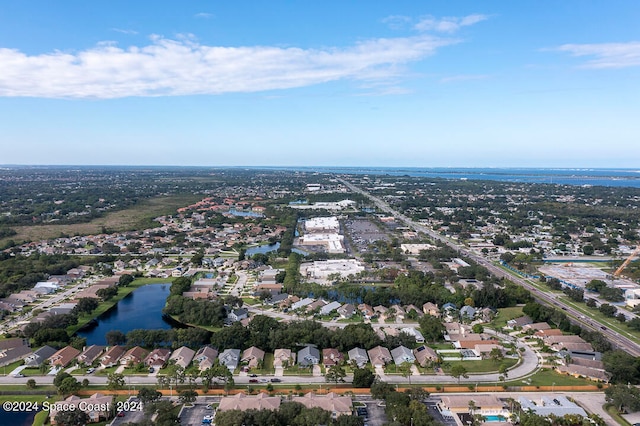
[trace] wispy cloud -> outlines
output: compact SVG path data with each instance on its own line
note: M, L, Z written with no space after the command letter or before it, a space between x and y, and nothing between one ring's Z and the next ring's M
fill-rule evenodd
M401 15L392 15L382 19L382 23L386 24L390 28L394 30L398 30L403 29L407 26L411 24L412 18L407 16Z
M194 15L195 18L205 19L209 19L215 16L213 15L215 14L205 12L201 12Z
M57 51L38 55L29 55L15 49L0 48L0 96L10 97L81 98L117 98L135 96L166 96L252 92L302 87L340 80L367 81L382 81L397 78L409 63L419 61L435 53L438 49L459 42L455 39L422 35L410 37L370 39L347 47L332 47L320 49L287 48L263 46L231 47L203 45L191 37L183 37L175 40L154 36L148 46L121 48L113 43L99 44L93 48L73 53Z
M115 28L111 28L111 31L117 32L119 33L131 35L135 35L139 33L138 32L134 30L126 29Z
M615 43L585 44L564 44L552 50L567 52L575 57L591 57L583 66L587 68L594 68L598 69L611 68L620 68L640 66L640 42L636 41Z
M462 27L469 26L488 19L488 15L478 14L474 14L462 17L449 17L437 18L429 15L422 18L415 24L414 28L419 31L423 32L432 31L446 33L453 33L457 31Z
M464 81L483 80L489 78L489 75L453 75L455 76L444 77L440 79L441 84L442 83L448 83L453 82Z

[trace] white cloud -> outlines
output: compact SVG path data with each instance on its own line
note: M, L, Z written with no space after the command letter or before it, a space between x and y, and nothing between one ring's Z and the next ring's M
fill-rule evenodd
M449 17L437 18L429 15L422 18L419 21L414 27L417 30L423 32L431 31L449 33L457 32L461 27L469 26L488 19L488 15L477 14L473 14L463 17Z
M208 19L214 17L214 14L205 12L201 12L194 15L195 18Z
M138 32L134 30L124 29L117 28L113 28L110 30L124 34L133 35L139 34L138 33Z
M590 57L594 58L585 63L583 67L592 68L619 68L640 66L640 42L632 41L633 42L618 43L580 44L568 44L562 45L555 49L561 51L570 53L573 57Z
M306 49L263 46L231 47L209 46L198 43L194 38L187 36L172 40L153 35L149 46L121 48L113 43L102 43L90 49L73 53L57 51L38 55L28 55L16 49L0 48L0 96L10 97L81 98L117 98L133 96L167 96L261 91L294 88L340 80L381 81L398 76L406 65L434 54L438 48L456 43L455 39L424 36L373 39L343 48Z

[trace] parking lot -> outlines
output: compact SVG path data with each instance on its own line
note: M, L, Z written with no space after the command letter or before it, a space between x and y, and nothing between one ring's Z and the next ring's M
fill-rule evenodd
M180 424L184 426L190 425L193 426L201 426L203 423L203 419L207 416L214 416L214 409L208 408L206 404L197 404L192 407L183 409L180 418Z

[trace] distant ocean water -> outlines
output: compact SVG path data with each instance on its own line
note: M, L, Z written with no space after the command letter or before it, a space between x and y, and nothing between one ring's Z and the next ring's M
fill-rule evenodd
M292 170L311 172L350 174L357 174L426 177L449 179L487 180L513 182L555 184L583 186L587 185L596 186L629 187L640 188L640 170L636 169L561 168L440 168L378 167L275 167L269 169Z

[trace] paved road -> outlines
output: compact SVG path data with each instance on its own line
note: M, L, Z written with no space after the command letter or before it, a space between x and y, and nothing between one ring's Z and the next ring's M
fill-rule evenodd
M506 278L529 290L538 302L546 305L559 307L569 315L572 322L577 323L583 327L600 332L615 346L635 356L640 356L640 344L612 330L590 318L581 318L584 314L557 300L553 296L541 291L516 274L512 274L493 264L490 260L459 245L423 225L416 223L408 217L392 208L383 200L357 187L344 179L339 180L351 190L367 197L381 210L386 212L416 231L426 234L433 239L441 242L456 250L461 254L469 258L488 269L491 273L500 278Z

